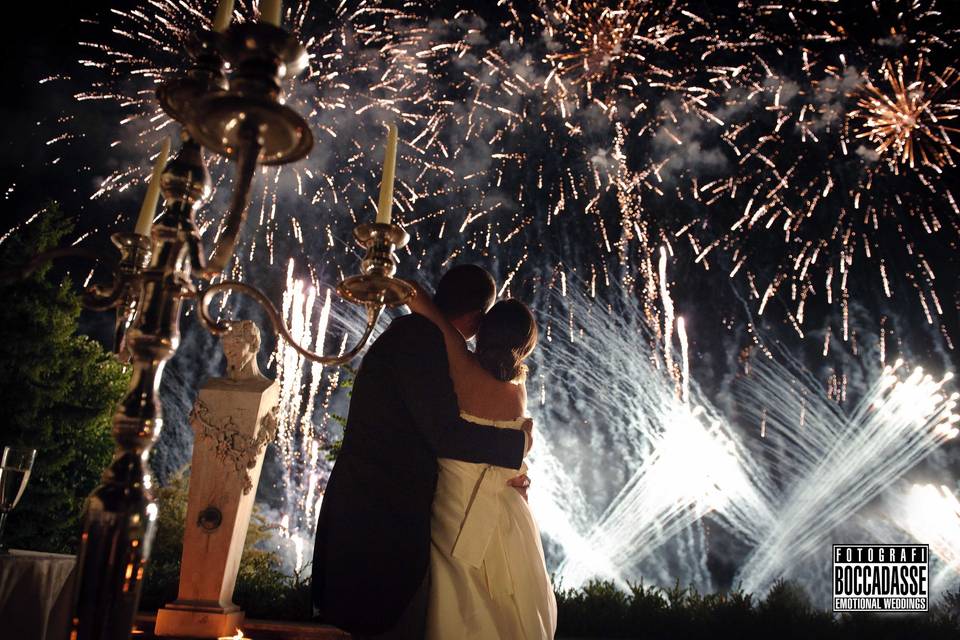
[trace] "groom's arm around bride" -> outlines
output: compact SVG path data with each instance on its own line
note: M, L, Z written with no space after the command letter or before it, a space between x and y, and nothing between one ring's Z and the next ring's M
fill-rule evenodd
M371 346L356 376L342 448L326 489L318 522L313 565L313 599L323 621L355 633L377 634L403 625L396 637L415 637L426 611L425 587L429 563L431 506L437 478L438 456L519 469L530 442L530 433L482 426L462 420L449 373L446 351L440 330L425 317L412 314L397 318ZM450 318L467 338L475 331L483 312L493 303L495 292L492 276L478 267L468 265L451 269L439 283L435 301L443 302Z

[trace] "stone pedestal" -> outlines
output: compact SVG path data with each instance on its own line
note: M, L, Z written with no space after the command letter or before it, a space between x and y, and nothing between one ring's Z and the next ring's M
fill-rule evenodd
M244 615L232 598L266 447L276 434L275 412L279 396L279 384L262 377L256 365L256 354L259 349L259 331L251 321L237 322L222 340L228 364L228 377L208 380L201 389L191 416L191 423L195 433L178 598L158 612L154 634L161 636L177 636L197 638L214 638L234 635L243 622Z

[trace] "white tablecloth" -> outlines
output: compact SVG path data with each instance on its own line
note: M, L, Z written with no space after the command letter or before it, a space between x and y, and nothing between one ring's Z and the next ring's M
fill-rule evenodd
M70 613L74 570L76 562L76 556L28 551L12 550L7 554L0 554L0 637L19 640L64 640Z

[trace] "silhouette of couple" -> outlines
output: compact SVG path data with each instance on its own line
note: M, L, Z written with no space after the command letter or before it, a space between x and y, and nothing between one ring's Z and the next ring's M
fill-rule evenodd
M536 345L537 329L533 315L523 303L510 299L495 303L496 283L489 273L476 265L460 265L443 274L432 297L415 282L416 294L408 304L413 313L396 318L367 351L355 379L342 447L328 483L319 515L313 563L313 598L319 619L351 632L355 638L402 639L552 639L556 625L556 602L545 566L539 531L526 502L526 467L522 462L532 443L532 421L526 418L525 361ZM466 340L476 337L476 349L469 352Z

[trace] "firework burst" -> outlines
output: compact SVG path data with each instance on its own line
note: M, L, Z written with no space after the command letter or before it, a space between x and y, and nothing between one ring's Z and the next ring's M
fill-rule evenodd
M959 150L950 137L960 131L953 123L960 112L960 101L953 90L960 78L954 68L948 67L941 75L934 72L924 73L924 59L920 58L914 66L907 60L885 63L881 71L882 81L879 87L869 80L864 84L857 101L857 109L849 115L859 126L859 132L855 134L857 139L866 139L875 145L874 153L885 160L892 171L898 172L900 164L916 170L918 164L939 173L946 167L956 166L951 153Z
M567 0L560 3L543 3L538 17L542 24L547 48L546 59L553 68L544 83L548 90L553 89L560 100L560 107L565 110L564 99L583 91L583 97L588 101L604 99L610 92L631 91L638 86L676 86L682 71L675 66L676 50L673 43L684 31L677 19L670 15L668 7L654 7L652 3L641 0L628 0L612 3L575 0ZM670 65L657 65L657 54L668 57Z
M400 130L395 216L412 234L405 265L433 271L459 259L487 259L504 283L504 290L575 283L593 294L611 284L637 292L652 315L659 309L658 248L686 240L697 263L728 266L731 276L744 277L761 311L779 302L801 335L810 300L840 305L845 319L856 283L877 277L888 297L904 285L914 290L931 323L943 310L930 251L956 237L959 210L952 192L958 84L943 12L902 0L879 0L865 10L873 22L851 17L828 1L756 6L752 18L721 16L685 1L625 0L609 3L580 0L523 5L505 0L481 11L427 0L398 3L352 0L333 5L299 2L283 17L309 49L310 66L287 90L288 102L310 122L318 144L306 160L258 174L248 228L231 275L288 255L306 256L319 281L336 279L355 255L350 233L355 223L374 214L384 122L394 121ZM143 152L175 128L153 99L157 84L183 66L181 43L189 32L208 27L213 1L147 2L135 11L114 10L89 24L80 73L46 80L84 85L75 95L87 110L92 102L119 116L104 144L116 162L97 182L95 199L127 198L147 175ZM231 172L221 159L210 158L219 198L200 214L203 233L215 236ZM67 114L47 145L57 151L101 135ZM235 20L256 16L255 3L239 2Z
M849 298L864 280L877 278L884 294L891 298L902 283L914 291L931 325L943 312L930 253L943 250L957 238L957 206L950 177L955 170L951 137L957 108L956 71L948 64L930 62L950 55L937 8L895 1L874 3L867 9L871 20L860 19L821 1L759 8L750 47L735 51L717 49L710 55L734 57L739 64L716 112L728 124L716 130L716 146L730 162L693 180L684 195L695 220L678 231L689 238L700 263L718 248L732 276L745 276L761 313L774 299L785 303L785 312L800 336L810 300L841 306L843 338L848 338ZM860 24L882 25L877 33L866 33ZM718 209L740 212L730 217L713 213Z

